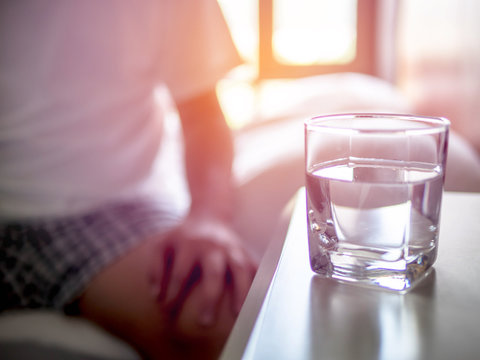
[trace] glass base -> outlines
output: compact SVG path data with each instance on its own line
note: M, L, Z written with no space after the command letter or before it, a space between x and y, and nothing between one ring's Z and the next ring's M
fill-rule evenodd
M334 251L327 251L315 254L310 256L310 262L312 270L321 276L334 279L338 281L373 288L381 288L401 293L406 293L427 277L431 270L435 257L435 249L431 249L428 253L421 254L412 259L407 260L403 259L395 261L387 261L383 260L359 257L348 253L341 253Z

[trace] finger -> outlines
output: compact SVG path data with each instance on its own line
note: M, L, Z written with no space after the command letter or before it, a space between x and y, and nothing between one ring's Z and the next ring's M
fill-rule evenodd
M165 295L163 299L163 302L167 308L179 307L179 304L176 304L180 299L181 292L186 290L186 287L190 287L194 284L189 284L190 279L194 269L197 264L195 251L187 248L175 248L170 272L165 287Z
M168 284L170 279L173 266L175 250L172 246L168 244L168 245L164 246L162 250L161 256L162 262L158 267L157 276L158 276L157 283L158 289L157 302L163 302L167 292Z
M225 277L226 271L226 258L222 251L211 251L202 261L202 279L200 285L200 289L202 305L200 309L198 320L201 325L206 326L212 325L216 320L216 310L224 291L226 287Z
M174 299L168 303L166 303L164 309L168 318L168 320L174 322L178 320L180 315L183 310L185 303L189 297L194 287L200 282L201 274L201 269L199 264L195 264L186 279L183 283Z
M154 258L155 263L153 264L152 269L149 274L149 283L151 290L152 295L158 302L165 294L166 286L168 281L169 273L171 270L171 265L173 258L173 249L168 243L164 242L157 242L154 249L156 255Z
M249 290L256 271L256 266L246 255L240 252L232 254L229 264L230 275L233 283L233 310L235 315L238 315Z

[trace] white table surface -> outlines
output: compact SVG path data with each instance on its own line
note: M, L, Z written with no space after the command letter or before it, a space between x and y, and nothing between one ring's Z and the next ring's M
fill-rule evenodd
M308 259L305 194L302 188L297 194L295 207L285 240L272 242L259 268L258 273L222 355L222 359L357 359L480 359L480 194L446 192L443 199L438 256L431 275L411 291L404 295L379 290L362 288L319 277L311 271Z

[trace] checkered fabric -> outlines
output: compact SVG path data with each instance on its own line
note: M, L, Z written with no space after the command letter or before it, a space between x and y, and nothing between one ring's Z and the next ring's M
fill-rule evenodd
M75 299L98 272L117 258L150 236L163 233L179 222L179 217L168 211L159 203L138 199L134 201L111 204L88 214L54 220L38 220L21 223L15 222L0 224L0 311L13 308L27 308L47 307L61 309Z

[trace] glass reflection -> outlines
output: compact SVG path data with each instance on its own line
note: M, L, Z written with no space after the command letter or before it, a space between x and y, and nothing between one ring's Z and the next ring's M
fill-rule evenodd
M428 277L424 282L407 294L403 295L391 292L364 288L343 284L316 276L311 277L310 288L310 304L311 308L310 327L310 354L312 359L320 358L351 359L423 359L427 357L431 344L431 335L434 330L433 314L434 308L425 305L434 292L435 278L435 270Z

